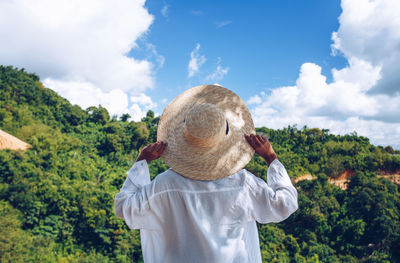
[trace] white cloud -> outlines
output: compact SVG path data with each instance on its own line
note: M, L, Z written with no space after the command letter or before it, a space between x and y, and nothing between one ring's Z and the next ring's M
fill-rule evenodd
M138 104L132 104L129 110L131 118L131 120L135 121L139 121L144 117L146 116L146 112L148 111L142 109Z
M400 91L400 18L399 14L400 6L400 1L396 0L342 0L341 4L343 11L339 18L340 26L337 32L332 33L332 38L333 42L332 47L334 53L342 53L347 59L351 60L355 58L366 61L374 67L381 67L381 78L371 91L375 93L388 93L393 94Z
M68 98L71 103L79 105L84 108L87 108L91 106L97 106L100 104L108 109L111 115L124 113L124 111L128 106L128 96L121 90L113 90L109 92L103 92L100 88L96 87L90 82L68 81L58 81L50 78L46 78L43 82L45 86L51 86L59 94L63 97Z
M151 98L143 93L142 93L135 96L131 96L130 99L130 103L131 101L132 105L129 109L129 111L131 115L132 120L136 121L140 121L143 117L145 117L148 110L152 110L154 111L157 106L157 103L153 102Z
M333 133L343 134L356 131L361 135L369 137L374 144L391 144L399 148L400 146L399 134L400 120L400 96L379 95L379 96L370 95L365 91L369 89L361 84L369 83L363 78L358 82L346 80L344 72L335 71L333 83L327 83L325 78L321 73L321 67L312 63L304 63L301 68L299 77L296 82L296 86L290 86L273 89L269 95L265 94L255 95L248 100L248 104L257 104L251 109L256 126L265 126L273 128L280 128L296 124L300 126L306 125L310 127L329 128ZM375 70L370 67L371 72Z
M168 18L169 12L169 5L168 5L164 3L163 7L162 7L161 11L160 11L163 17Z
M205 71L209 73L201 74L200 69L200 68L205 63L207 59L204 55L200 55L200 45L201 44L197 43L195 49L191 52L190 56L191 58L188 65L188 78L193 78L191 77L197 76L200 81L204 84L204 82L210 83L215 82L221 81L224 77L229 71L229 67L225 67L221 66L221 59L219 56L217 59L216 68L211 71L207 70Z
M150 43L146 43L146 50L150 53L148 57L149 60L152 56L154 58L156 63L157 63L157 68L159 69L163 67L165 61L165 57L159 54L156 49L155 45L154 45Z
M136 96L131 96L130 99L132 103L138 104L144 106L149 109L153 109L157 107L157 104L153 102L151 98L143 93L140 94Z
M255 95L251 97L250 97L247 102L249 104L261 104L262 101L260 96L256 95Z
M58 91L63 91L62 95L82 106L102 104L106 103L103 97L113 96L127 100L128 94L139 94L154 86L154 71L152 62L148 60L140 60L127 56L128 52L137 46L135 41L148 31L153 19L144 6L144 0L124 0L118 1L104 0L100 1L96 0L81 1L77 0L62 0L58 1L44 0L31 1L16 0L14 1L0 1L0 38L7 41L0 41L0 59L2 64L7 64L25 68L36 73L45 79L48 87ZM106 106L111 113L119 113L126 106L123 102L120 106L110 102ZM153 54L158 55L159 64L163 64L163 59L156 52L152 45Z
M119 116L125 113L129 113L131 115L131 119L135 121L139 121L144 117L145 117L148 110L154 110L158 105L152 101L150 97L142 93L135 96L131 96L128 100L128 95L123 91L119 89L114 89L108 92L105 92L99 88L95 87L92 83L88 82L66 81L59 81L48 78L43 81L44 85L53 87L54 90L63 97L68 98L71 103L79 105L84 108L101 105L107 109L111 116L117 115Z
M315 109L324 105L328 96L330 92L326 83L326 77L321 74L321 67L318 66L312 63L304 63L301 68L299 77L296 82L298 98L292 103L296 103L302 107L306 109L311 110Z
M217 82L223 79L225 75L229 72L229 67L222 67L221 64L221 58L218 58L217 63L216 69L211 73L205 77L205 81L210 82Z
M230 20L225 20L221 21L215 21L214 23L218 29L219 28L220 28L228 25L232 23L232 21Z
M190 56L191 58L188 65L188 77L190 78L192 77L199 72L200 68L206 61L206 57L202 55L201 56L199 52L200 48L200 44L198 43L197 42L195 49L191 52Z
M361 135L369 137L373 143L384 145L390 144L400 149L400 73L400 17L397 13L400 8L400 2L389 0L374 1L362 0L342 0L342 7L343 11L339 18L340 26L337 32L332 33L332 50L334 54L343 54L348 61L348 66L341 69L332 69L333 79L331 83L326 83L326 77L321 74L321 67L312 63L305 63L301 66L300 73L295 86L281 87L272 90L270 95L261 94L252 96L247 103L258 103L251 110L257 126L267 126L273 128L280 128L296 124L300 126L327 128L338 135L356 131Z

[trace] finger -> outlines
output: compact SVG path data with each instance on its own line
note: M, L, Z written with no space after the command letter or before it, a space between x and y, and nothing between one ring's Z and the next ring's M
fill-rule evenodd
M156 146L156 145L157 144L153 143L151 144L150 144L148 148L148 152L152 153L154 150Z
M265 136L262 136L265 141L269 143L270 142L269 139L268 134L267 136L263 137Z
M254 136L254 141L257 146L260 147L263 145L261 141L259 140L257 136Z
M267 141L266 140L262 135L256 135L261 144L263 144Z
M156 142L154 145L154 151L156 151L161 147L161 143L160 142Z
M253 142L256 147L260 147L261 145L261 144L258 140L256 136L253 134L251 134L251 138Z
M163 143L160 148L159 148L157 152L161 155L164 151L166 147L165 143L164 145Z
M160 153L162 153L164 150L166 146L167 145L163 142L160 142L160 147L157 152Z
M251 133L248 137L249 142L254 146L255 146L252 134Z
M151 152L158 152L159 148L163 145L161 143L157 142L154 147L153 151Z
M254 144L252 140L251 139L250 135L246 134L245 133L245 138L246 140L249 144L251 146L254 148Z
M263 144L267 146L270 145L270 142L268 138L262 137L264 141L263 140Z
M146 146L142 148L141 148L139 152L142 153L142 152L145 153L147 151L150 146L148 145Z

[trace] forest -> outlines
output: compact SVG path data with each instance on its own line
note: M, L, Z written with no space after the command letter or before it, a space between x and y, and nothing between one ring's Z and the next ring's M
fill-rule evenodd
M37 75L9 66L0 66L0 129L32 145L28 151L0 150L0 262L142 262L139 231L129 230L125 223L114 215L114 199L126 177L125 173L132 166L140 149L150 143L156 141L158 117L151 111L139 122L129 121L130 115L112 116L100 105L83 109L71 103L43 85ZM331 134L327 129L291 126L277 130L261 127L255 130L269 138L280 160L285 166L293 181L300 176L311 173L315 180L305 180L295 183L299 194L299 209L284 222L277 224L258 225L263 262L400 262L400 186L378 175L400 173L400 151L388 146L376 146L371 144L368 138L360 136L355 132L343 136ZM261 157L255 155L246 168L265 180L268 167ZM332 184L330 180L350 170L355 174L349 180L346 191ZM149 164L152 178L168 168L160 159Z

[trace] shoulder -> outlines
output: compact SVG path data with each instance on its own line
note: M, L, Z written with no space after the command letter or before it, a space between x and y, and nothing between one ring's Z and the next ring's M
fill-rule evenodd
M180 180L181 175L177 174L176 172L171 169L169 169L159 174L155 177L153 181L159 184L167 185L169 184L173 184Z
M226 177L216 180L209 181L195 180L187 178L179 174L172 169L168 169L168 170L158 175L153 181L156 191L176 190L193 191L216 191L230 189L235 189L242 188L247 186L247 181L252 180L251 177L256 177L244 169L230 176Z
M172 191L189 190L193 189L198 182L201 182L195 180L189 179L183 176L171 169L169 169L164 172L156 176L154 180L152 182L154 185L154 189L156 192L167 191Z
M243 169L239 172L242 173L242 177L243 175L245 185L251 189L254 190L258 189L261 186L265 186L266 184L266 182L262 179L256 176L252 173L249 171L245 169Z

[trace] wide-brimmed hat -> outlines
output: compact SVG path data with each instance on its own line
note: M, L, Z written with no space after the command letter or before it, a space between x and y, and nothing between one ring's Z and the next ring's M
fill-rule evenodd
M201 180L214 180L234 174L243 168L251 159L254 153L253 149L246 141L244 134L255 134L254 125L249 110L241 98L232 91L217 85L203 85L186 90L167 105L160 118L157 133L157 140L167 142L167 146L161 157L168 166L179 174L192 179Z

